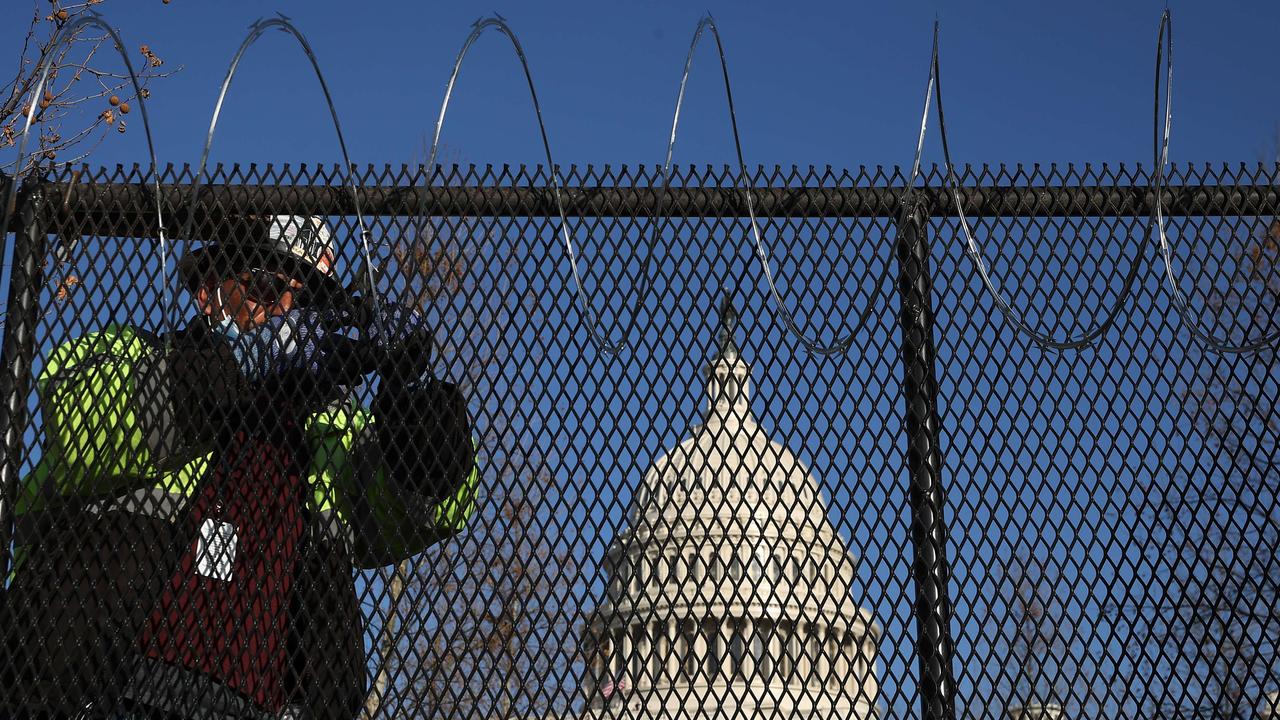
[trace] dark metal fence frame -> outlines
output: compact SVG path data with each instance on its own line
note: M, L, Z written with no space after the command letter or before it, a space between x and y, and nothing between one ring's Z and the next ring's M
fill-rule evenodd
M942 183L945 173L936 167L916 189L879 181L880 187L751 187L752 205L757 216L803 218L858 217L893 218L898 225L897 242L901 377L914 560L920 693L924 718L953 720L956 715L946 504L938 397L937 361L927 218L955 217L954 193ZM5 453L0 472L0 578L9 574L12 509L22 458L27 395L30 389L46 232L52 213L74 219L85 228L106 227L111 235L155 236L155 186L144 183L59 183L37 180L22 182L7 231L15 233L8 287L8 314L3 333L0 382L0 431ZM380 175L407 182L357 188L359 203L350 187L335 185L216 184L203 186L191 206L193 184L161 184L159 203L173 228L187 221L216 223L220 218L253 213L352 215L358 208L368 215L413 216L424 206L433 215L524 217L559 217L554 187L414 185L414 177L405 171ZM1062 180L1062 184L990 186L1002 176L967 172L958 193L965 215L996 217L1151 217L1155 211L1155 191L1141 170L1128 184L1090 186L1065 184L1073 178L1037 170L1030 177ZM600 187L583 184L562 188L565 215L576 217L624 216L745 217L749 213L743 190L724 186ZM1170 216L1261 214L1280 206L1280 188L1269 184L1237 185L1187 184L1164 187L1163 213ZM0 198L10 180L0 176ZM883 181L902 176L876 173ZM770 179L762 170L755 178Z

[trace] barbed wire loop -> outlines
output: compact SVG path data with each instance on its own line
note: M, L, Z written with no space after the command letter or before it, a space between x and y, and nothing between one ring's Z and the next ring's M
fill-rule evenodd
M241 61L249 48L271 29L278 29L294 38L309 61L318 81L333 124L342 158L347 183L352 195L353 208L360 236L364 267L357 275L363 274L375 310L380 310L381 300L376 293L372 270L373 264L369 247L370 235L361 204L361 194L355 178L355 168L351 161L341 124L333 98L318 60L308 40L286 15L277 13L276 17L259 19L250 25L248 33L230 62L218 93L196 175L192 181L191 198L180 236L190 244L197 199L203 187L208 162L222 110L230 87ZM164 309L167 329L171 327L168 319L172 298L172 284L166 284ZM380 336L386 336L381 311L373 312L373 318ZM167 282L167 274L162 274L162 278Z
M1173 35L1171 11L1166 9L1162 12L1157 38L1154 100L1153 145L1155 168L1151 176L1154 204L1151 222L1155 230L1164 267L1165 280L1178 315L1191 334L1205 348L1218 354L1250 354L1275 346L1280 338L1280 328L1257 339L1237 344L1228 339L1224 340L1216 338L1194 316L1189 301L1180 288L1174 267L1172 249L1166 233L1164 214L1164 194L1169 156L1169 144L1172 120L1173 52ZM1164 109L1161 113L1161 80L1164 76Z
M1132 293L1143 261L1142 252L1136 252L1124 279L1122 288L1115 302L1107 309L1101 322L1073 338L1057 339L1032 327L1013 307L993 278L984 258L982 250L964 212L964 203L957 174L950 153L942 96L940 75L939 25L935 20L929 82L937 106L939 137L942 145L947 187L954 203L956 217L966 241L966 252L993 302L1006 321L1040 347L1051 350L1078 350L1089 346L1107 332L1115 323ZM925 108L921 123L921 144L929 110L929 96L927 92Z
M841 354L847 351L855 339L855 332L839 338L828 346L805 336L792 313L788 310L778 289L770 265L770 253L765 245L754 206L754 199L746 166L731 87L728 65L722 39L713 17L708 13L698 22L683 71L663 175L663 194L669 187L670 166L679 120L680 112L696 48L705 31L709 31L715 41L720 64L738 169L735 182L737 187L743 194L756 252L766 284L786 328L810 353L825 356ZM863 313L863 325L869 314Z
M587 322L587 328L594 344L607 355L616 356L626 347L625 342L610 343L600 331L600 321L588 298L578 265L577 255L569 229L563 196L564 188L558 167L554 161L541 107L527 56L515 32L501 15L480 18L476 21L458 54L449 77L436 123L424 172L428 188L435 168L443 127L450 101L464 61L471 47L488 29L493 28L508 38L519 61L529 90L550 179L560 225L560 234L576 288L580 309ZM423 192L417 215L417 225L420 235L428 212L427 193Z

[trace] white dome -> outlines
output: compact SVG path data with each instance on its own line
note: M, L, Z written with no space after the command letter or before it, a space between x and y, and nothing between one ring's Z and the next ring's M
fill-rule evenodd
M692 718L730 713L735 717L782 713L787 717L878 717L875 665L880 629L850 596L857 561L829 523L815 478L790 450L770 439L749 410L749 370L732 339L736 313L726 304L722 309L719 353L707 367L708 400L703 423L691 427L689 436L653 463L636 492L628 514L629 526L613 541L606 555L607 599L589 615L587 634L588 676L583 684L588 717L624 702L653 714L678 710Z
M647 472L633 499L628 517L632 528L655 528L659 525L700 519L720 523L744 524L753 521L809 527L814 526L815 511L822 512L816 483L809 472L790 450L771 439L751 415L733 413L715 416L691 429L691 435L657 460ZM738 360L738 365L745 373L745 364Z

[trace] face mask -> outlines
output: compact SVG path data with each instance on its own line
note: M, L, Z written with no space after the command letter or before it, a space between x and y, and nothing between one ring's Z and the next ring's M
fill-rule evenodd
M227 317L223 319L213 326L213 331L223 336L229 340L235 340L239 334L239 328L232 318Z
M240 331L232 316L227 313L224 307L223 300L219 287L216 291L219 307L222 314L222 319L216 323L211 324L211 329L216 333L221 335L227 339L233 341L239 336Z
M228 341L242 373L251 380L259 380L272 371L286 364L287 358L298 351L298 344L293 335L293 329L287 322L279 322L276 317L266 323L245 331L241 330L232 317L224 308L223 299L219 288L217 298L222 316L221 320L215 322L210 320L211 331L220 335Z

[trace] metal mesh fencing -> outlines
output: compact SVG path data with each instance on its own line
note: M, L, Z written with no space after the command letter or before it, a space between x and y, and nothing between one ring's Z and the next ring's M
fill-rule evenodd
M681 168L664 189L659 167L564 168L567 227L562 228L547 168L452 167L425 181L418 168L363 168L356 177L361 217L341 167L219 167L199 184L189 168L162 170L159 199L144 168L85 169L25 182L9 226L0 529L4 534L0 717L496 718L962 718L1269 717L1280 711L1277 600L1278 379L1275 349L1224 354L1203 339L1238 345L1276 332L1280 245L1276 168L1173 167L1157 224L1152 180L1141 167L965 168L954 195L936 167L909 193L901 170L759 169L748 181L762 237L757 247L737 173L728 167ZM1060 341L1080 340L1078 349L1046 349L1015 324ZM848 337L848 351L824 356L805 349ZM616 357L597 348L595 336L627 345Z

